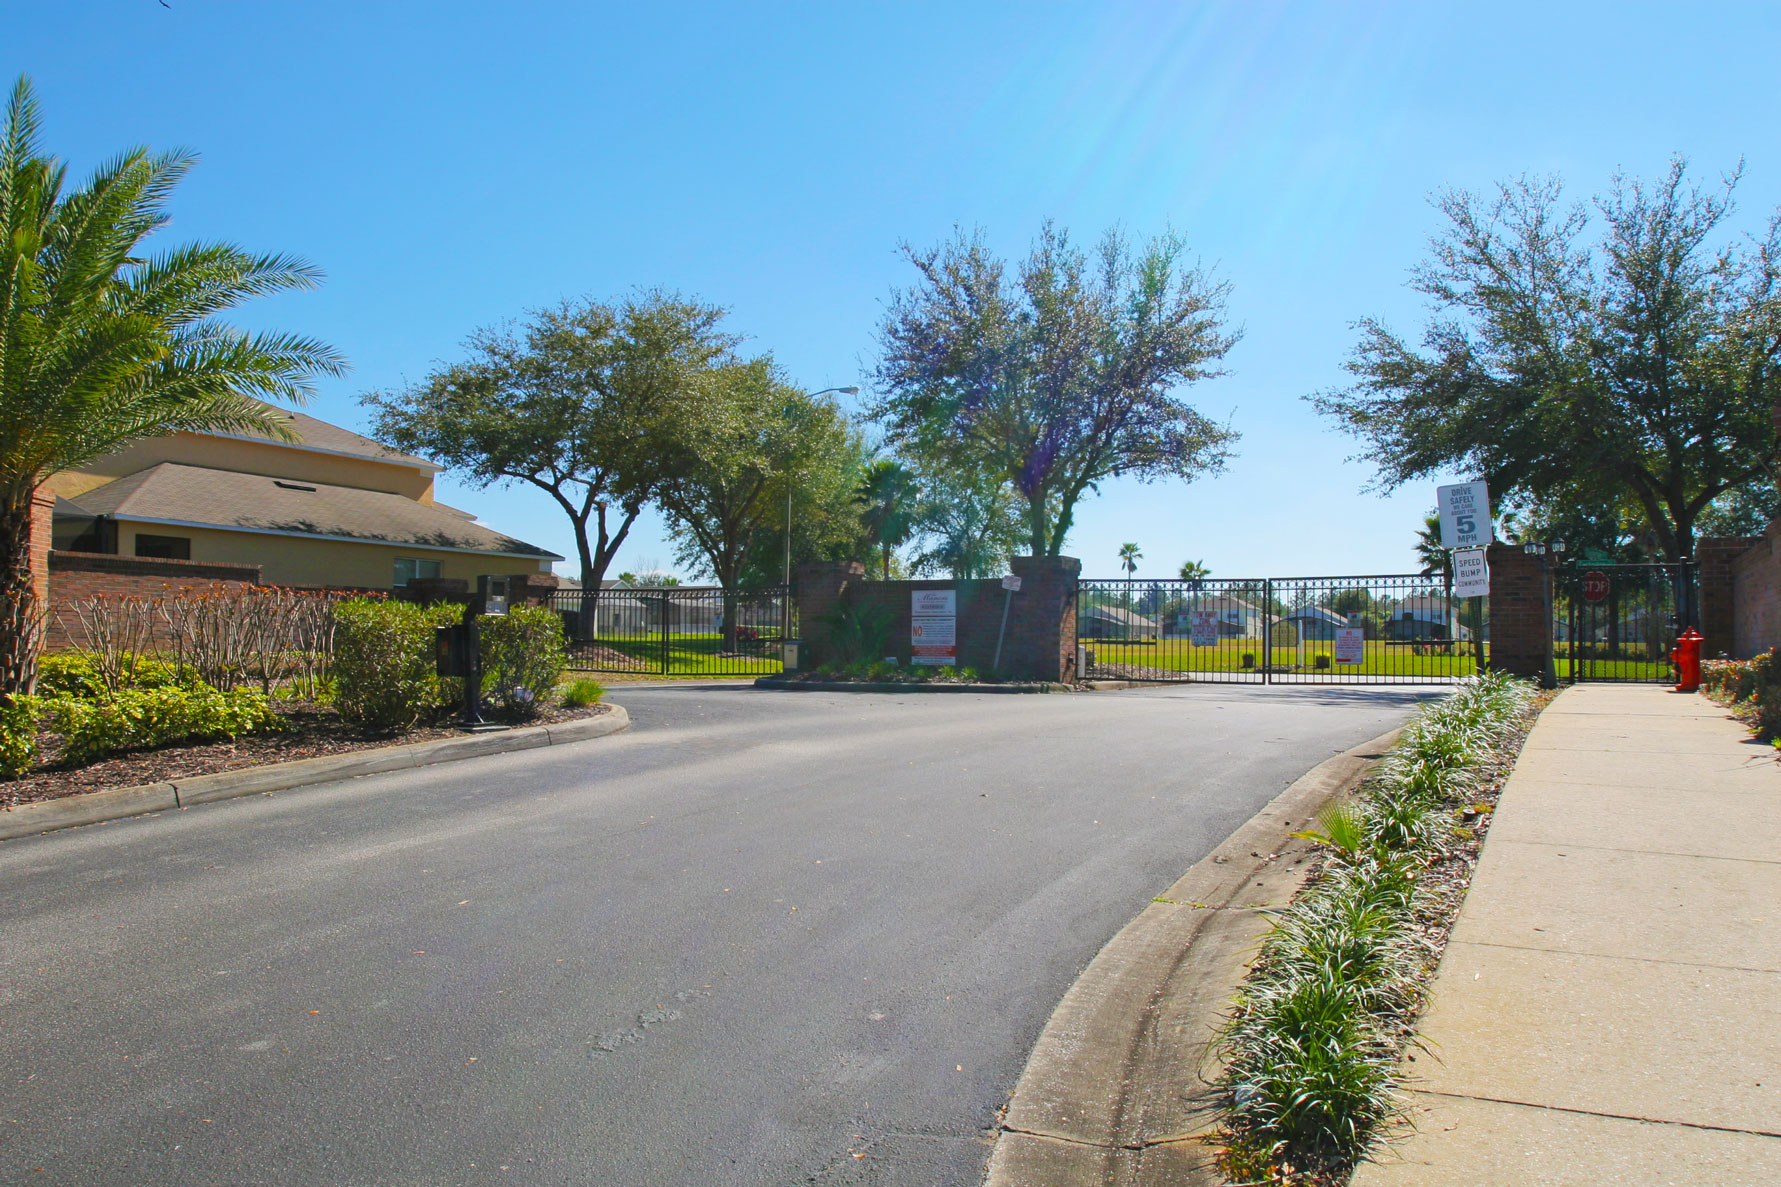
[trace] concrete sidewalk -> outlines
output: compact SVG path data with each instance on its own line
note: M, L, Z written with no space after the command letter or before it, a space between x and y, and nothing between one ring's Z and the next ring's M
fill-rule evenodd
M1579 685L1567 690L1542 715L1505 790L1475 878L1436 979L1421 1034L1432 1050L1411 1064L1410 1111L1418 1132L1357 1173L1354 1187L1455 1184L1781 1184L1781 774L1774 753L1707 699L1654 686Z

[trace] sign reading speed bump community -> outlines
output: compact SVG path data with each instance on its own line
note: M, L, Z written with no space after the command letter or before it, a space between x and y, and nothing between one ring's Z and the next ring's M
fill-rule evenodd
M911 660L913 664L935 666L957 665L956 619L956 593L952 590L916 590L911 592Z
M1490 591L1490 580L1485 548L1458 549L1453 553L1454 567L1454 596L1463 598L1488 596Z

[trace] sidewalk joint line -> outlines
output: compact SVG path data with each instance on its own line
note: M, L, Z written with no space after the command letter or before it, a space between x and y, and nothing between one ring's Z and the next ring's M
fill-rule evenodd
M1474 1094L1446 1092L1430 1089L1411 1089L1411 1093L1429 1096L1436 1096L1459 1100L1471 1100L1503 1104L1516 1107L1563 1112L1576 1115L1622 1120L1648 1124L1674 1126L1716 1132L1722 1132L1781 1139L1781 1132L1696 1122L1622 1114L1551 1104L1542 1104L1525 1101Z
M1781 859L1766 859L1751 857L1727 857L1668 850L1656 850L1645 848L1594 845L1586 843L1578 843L1520 839L1512 837L1501 837L1503 842L1512 845L1540 846L1555 849L1559 848L1614 853L1642 854L1657 856L1669 856L1701 860L1756 864L1781 865Z
M1450 941L1450 947L1454 945L1499 948L1566 956L1572 956L1639 963L1649 963L1710 970L1747 972L1764 975L1781 976L1781 970L1719 964L1709 962L1676 960L1659 957L1643 957L1570 949L1552 948L1487 941L1468 941Z

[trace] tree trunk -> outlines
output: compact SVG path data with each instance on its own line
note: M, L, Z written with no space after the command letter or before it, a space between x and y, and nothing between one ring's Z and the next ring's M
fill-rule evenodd
M16 693L30 693L34 687L41 636L43 608L38 605L31 569L31 493L27 491L22 500L15 498L0 500L0 699Z

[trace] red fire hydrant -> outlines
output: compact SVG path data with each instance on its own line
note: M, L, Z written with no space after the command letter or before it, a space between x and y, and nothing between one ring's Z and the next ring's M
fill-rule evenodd
M1678 692L1693 692L1698 690L1701 682L1701 649L1704 639L1692 626L1680 636L1669 657L1676 668L1679 682L1674 689Z

